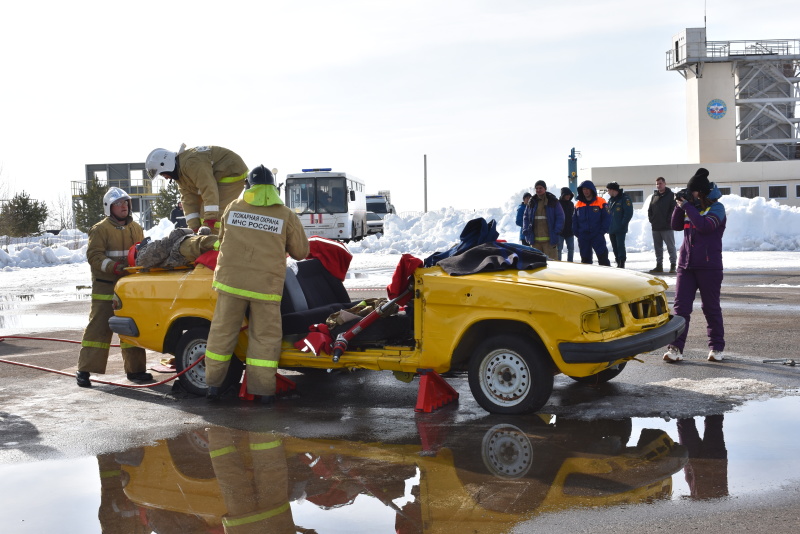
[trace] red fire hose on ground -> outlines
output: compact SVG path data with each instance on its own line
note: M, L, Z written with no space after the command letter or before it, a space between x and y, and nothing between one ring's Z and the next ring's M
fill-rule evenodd
M190 370L202 361L203 361L205 356L203 355L194 363L182 371L164 380L148 384L139 384L135 385L118 383L90 378L91 382L95 383L136 389L145 388L150 388L164 384L174 380L178 378ZM70 373L53 369L4 359L0 359L0 363L9 364L58 374L74 378L74 373ZM81 341L51 338L23 336L1 336L0 343L6 339L22 339L51 341L80 344ZM111 345L111 347L119 347L119 345Z

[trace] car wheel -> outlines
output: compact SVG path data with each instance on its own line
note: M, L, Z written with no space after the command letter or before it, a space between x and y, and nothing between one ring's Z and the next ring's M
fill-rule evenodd
M569 376L577 382L586 384L595 385L605 383L619 375L625 367L627 363L621 363L615 367L606 369L597 374L585 377L579 377Z
M552 393L553 383L553 374L548 367L546 355L529 340L519 335L496 335L486 339L478 345L470 359L468 377L471 391L478 404L490 413L507 414L521 414L535 411L543 407Z
M179 373L193 364L205 354L209 331L209 327L196 327L186 331L181 337L177 345L175 360L176 369ZM205 362L201 362L180 377L180 382L186 391L194 395L205 396L207 389L205 378ZM233 355L228 368L228 372L220 391L227 391L230 387L239 383L241 379L244 366L241 360Z

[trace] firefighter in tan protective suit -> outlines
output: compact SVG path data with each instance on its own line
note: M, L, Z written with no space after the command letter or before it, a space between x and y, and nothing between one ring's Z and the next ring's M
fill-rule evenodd
M233 201L224 212L219 233L219 253L212 286L219 293L207 343L205 362L209 401L218 399L246 312L249 307L248 333L249 339L246 357L247 383L248 393L261 396L264 403L271 402L276 390L276 374L281 351L282 328L280 308L286 269L286 254L299 261L309 254L309 244L302 225L296 214L284 205L279 196L272 173L262 165L251 171L247 179L249 187L239 199Z
M114 286L117 280L126 274L127 256L130 247L143 239L143 229L131 217L131 199L124 190L112 186L104 196L103 207L106 218L93 226L89 231L89 239L87 249L87 260L91 267L92 281L92 302L88 326L84 331L76 376L79 387L91 387L90 373L105 373L113 333L109 327L108 320L113 316L112 301ZM146 372L146 358L144 349L123 343L121 345L125 371L129 380L139 382L152 380L152 375Z
M217 234L219 227L219 216L234 199L238 198L244 188L248 169L241 157L231 150L216 146L201 146L185 150L182 145L178 153L159 148L153 150L146 158L146 170L151 179L160 174L167 178L177 181L187 226L195 232L202 226L210 227L212 234Z
M247 432L221 427L208 427L209 451L213 467L227 510L221 521L227 534L253 534L260 533L281 534L293 534L297 532L289 502L289 486L288 467L283 444L278 435L270 433Z

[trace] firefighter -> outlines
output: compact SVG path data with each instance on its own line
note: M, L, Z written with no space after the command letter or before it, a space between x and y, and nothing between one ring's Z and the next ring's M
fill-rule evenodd
M246 357L248 393L262 397L262 402L271 403L276 387L276 374L280 355L282 332L280 305L286 270L286 253L296 260L304 259L309 253L309 244L302 225L297 215L282 203L272 173L262 165L253 169L247 178L248 188L241 197L233 201L223 213L217 244L219 253L212 286L217 292L217 300L206 349L206 378L208 400L218 399L246 312L249 308L248 331L249 339Z
M200 146L186 150L183 144L177 153L161 148L154 149L147 157L145 167L151 179L160 174L177 182L182 202L186 225L196 233L202 225L210 228L212 234L217 234L219 227L219 216L231 202L242 193L247 175L247 167L239 155L228 149L216 146Z
M117 280L126 274L128 249L136 243L143 240L143 231L140 225L133 221L131 214L131 198L124 190L112 186L103 197L103 205L105 218L90 229L88 245L86 253L92 276L92 301L88 327L84 331L76 376L78 387L91 387L90 373L105 373L113 333L109 327L108 320L113 316L112 301L114 286ZM146 358L144 349L127 344L121 343L125 371L129 380L137 382L152 381L152 375L146 372Z

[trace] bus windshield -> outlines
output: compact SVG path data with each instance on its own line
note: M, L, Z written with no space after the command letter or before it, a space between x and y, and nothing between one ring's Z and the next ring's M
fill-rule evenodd
M334 178L312 177L308 178L292 178L287 180L286 193L287 206L298 214L309 213L348 213L345 178L339 177Z
M382 197L378 199L367 199L367 210L375 213L379 213L384 214L388 213L387 204L386 200Z

